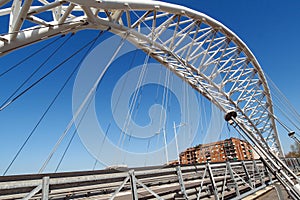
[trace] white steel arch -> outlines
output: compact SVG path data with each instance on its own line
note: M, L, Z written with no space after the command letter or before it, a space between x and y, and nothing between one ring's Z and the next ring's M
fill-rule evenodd
M233 32L217 21L199 12L180 6L157 1L122 0L16 0L0 0L0 23L3 24L2 20L9 15L9 24L6 32L0 36L0 57L14 50L48 38L54 36L87 29L109 30L111 32L122 36L147 53L168 68L202 94L226 113L231 110L236 110L238 115L237 119L254 135L262 145L283 156L283 154L277 132L270 93L265 76L257 60L247 46ZM172 31L172 37L167 38L161 37L166 30Z

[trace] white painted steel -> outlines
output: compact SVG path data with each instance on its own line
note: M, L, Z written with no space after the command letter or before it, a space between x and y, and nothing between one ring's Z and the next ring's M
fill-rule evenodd
M20 48L51 37L87 29L108 30L115 34L123 35L128 34L126 39L161 63L189 84L225 112L232 110L236 110L238 114L238 119L243 122L260 143L278 154L283 155L274 120L272 102L268 85L264 74L258 62L252 53L239 37L219 22L202 13L182 6L156 1L124 0L53 0L49 1L43 0L34 1L28 0L24 1L14 0L12 6L6 6L8 2L1 0L0 5L4 6L0 11L0 17L10 15L8 33L0 35L0 56ZM25 21L31 22L31 27L22 28ZM172 33L172 37L163 37L168 31ZM48 12L52 13L52 18L44 17ZM36 4L37 1L43 5Z
M177 166L159 166L147 168L137 168L134 172L134 176L132 168L125 172L111 171L94 171L92 175L91 172L60 173L31 175L21 175L6 177L0 177L0 191L1 189L0 199L14 199L27 196L26 191L31 195L36 192L36 189L30 191L30 188L36 188L38 185L39 192L42 188L43 180L47 177L50 188L52 188L48 198L55 199L60 199L65 197L72 192L74 199L80 199L82 195L91 192L100 192L99 196L89 197L92 199L105 199L114 198L120 195L131 195L131 186L129 181L130 173L136 182L135 187L138 194L145 194L160 199L164 199L170 189L173 191L172 196L181 190L180 185L181 183L189 195L198 195L198 197L207 197L207 195L213 195L209 188L212 183L209 176L212 176L215 187L215 195L220 197L235 193L231 188L230 183L234 180L228 175L224 174L226 163L214 163L206 164L204 163L191 166L181 166L179 171ZM256 185L262 182L257 178L259 173L253 167L252 162L256 163L261 172L265 169L263 163L259 160L254 161L244 161L250 175L252 184ZM243 183L246 177L241 160L231 163L232 170L240 176L235 181L241 189L249 187ZM268 180L267 174L262 174L261 178ZM179 181L176 171L182 173ZM208 170L208 166L210 171L210 175L203 172ZM35 198L41 197L41 194L36 194ZM201 192L197 191L200 185L202 189ZM223 193L222 190L224 186L227 192ZM138 184L143 187L137 187ZM223 184L225 178L225 184ZM191 188L193 191L191 194ZM148 193L142 193L146 191Z

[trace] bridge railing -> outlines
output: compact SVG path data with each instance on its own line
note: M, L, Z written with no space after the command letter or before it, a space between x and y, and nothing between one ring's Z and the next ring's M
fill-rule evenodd
M260 160L250 160L246 161L236 161L221 163L209 163L192 165L172 166L160 166L131 169L123 168L121 170L111 169L93 171L27 175L5 176L0 177L0 199L58 199L73 199L87 197L98 199L184 199L198 199L213 198L218 199L227 198L240 199L275 182L274 178L268 171ZM300 168L300 158L287 158L283 159L286 163L293 171L298 172Z

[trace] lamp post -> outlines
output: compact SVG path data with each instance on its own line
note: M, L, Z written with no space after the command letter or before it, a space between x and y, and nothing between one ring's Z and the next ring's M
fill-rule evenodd
M163 131L164 141L165 150L166 160L167 164L169 164L168 154L167 145L167 141L165 128L160 129L158 132L155 133L160 134L161 132L162 131Z

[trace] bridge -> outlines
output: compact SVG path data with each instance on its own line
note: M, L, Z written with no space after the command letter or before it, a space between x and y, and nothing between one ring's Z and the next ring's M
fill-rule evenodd
M0 198L3 199L213 199L241 199L279 181L268 170L261 160L254 160L252 161L235 161L223 163L213 163L179 166L159 166L130 169L124 168L113 168L104 170L45 174L41 174L9 176L2 176L0 180ZM297 174L300 169L300 159L288 158L283 161Z
M0 197L4 199L61 199L65 198L128 199L198 199L202 198L229 199L233 198L240 199L276 182L280 183L293 199L300 199L300 183L297 174L299 167L299 159L285 159L278 133L278 125L297 142L296 133L273 111L276 107L271 94L270 85L259 63L247 45L234 33L223 24L204 14L186 7L160 1L116 0L57 0L53 1L39 0L0 0L0 20L8 20L7 31L0 35L0 56L3 57L30 45L49 42L1 74L2 77L43 50L49 48L64 36L65 40L47 56L46 60L38 67L28 77L0 106L0 111L5 111L42 81L58 70L80 52L87 50L74 69L17 153L0 179ZM189 144L195 122L198 116L189 106L188 89L184 88L184 92L177 91L175 81L171 85L170 73L176 77L203 97L220 111L224 117L224 123L252 145L261 160L198 164L193 166L160 166L141 168L121 168L95 171L42 174L49 162L72 127L76 129L72 137L77 133L85 146L98 162L105 162L115 156L122 155L117 159L125 159L122 153L127 153L127 158L136 161L149 155L150 142L131 146L148 146L147 154L130 154L128 150L119 149L136 138L150 138L162 135L163 150L168 164L169 155L178 158L179 152ZM73 89L73 111L71 119L38 173L33 175L6 176L6 174L40 123L44 118L75 72L78 73ZM133 75L128 78L135 84L132 88L133 93L123 105L122 86L127 82L127 76L121 76L120 89L112 94L112 115L116 116L114 111L120 108L130 108L118 112L124 117L117 118L116 124L121 123L120 136L117 145L112 145L108 133L112 123L109 122L106 131L91 125L95 119L95 95L116 59L133 51L133 47L146 55L139 69L130 71ZM151 131L142 135L137 135L144 130L131 121L135 114L134 109L140 106L139 99L143 85L156 83L170 89L176 95L183 95L184 107L172 109L181 113L182 123L173 125L174 136L168 145L168 127L164 118L165 113L162 108L159 116L152 118ZM41 75L33 83L29 82L39 71L68 41L75 33L89 30L97 30L97 36L75 51L69 56ZM97 68L88 75L84 72L91 69L86 60L92 59L91 55L101 55L101 60L106 60L106 64L101 64L102 68ZM107 33L118 36L119 42L114 38L102 43L114 49L110 52L104 48L95 47L96 42ZM168 108L170 92L163 88L161 104L163 108ZM160 67L167 69L163 80L154 78L158 75L154 70ZM151 159L155 160L163 152L153 151ZM289 118L293 127L298 128L297 123ZM291 112L299 118L298 113L291 108ZM101 148L106 148L109 152L103 153Z

